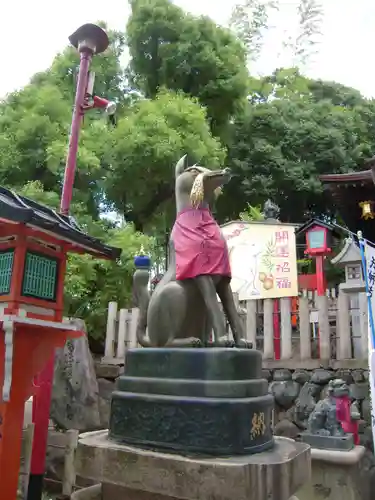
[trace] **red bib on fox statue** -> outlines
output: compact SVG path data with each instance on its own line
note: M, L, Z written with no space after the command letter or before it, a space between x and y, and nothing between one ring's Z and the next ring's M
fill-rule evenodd
M183 280L191 278L201 275L218 275L231 277L231 272L227 245L219 227L208 208L188 208L178 213L171 235L174 244L176 259L176 280Z

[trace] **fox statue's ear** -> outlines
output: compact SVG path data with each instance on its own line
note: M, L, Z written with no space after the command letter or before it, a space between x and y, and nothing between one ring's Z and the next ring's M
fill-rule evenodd
M180 158L180 159L177 163L175 169L175 176L176 178L184 172L184 171L188 166L188 159L186 153L184 156Z

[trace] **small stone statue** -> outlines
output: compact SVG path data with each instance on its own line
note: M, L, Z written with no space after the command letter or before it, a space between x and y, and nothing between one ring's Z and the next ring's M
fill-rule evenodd
M308 427L306 433L302 433L303 440L308 442L314 446L312 437L340 438L335 447L335 441L331 440L325 441L330 443L328 447L341 448L343 440L343 438L351 437L351 442L355 444L359 444L358 431L358 422L360 415L356 404L350 402L349 393L349 389L346 383L340 379L336 379L329 382L328 389L328 396L323 400L318 402L315 408L310 415L308 422ZM326 446L315 446L318 447L324 447ZM309 439L305 438L309 435Z
M278 221L279 216L280 212L280 208L274 203L269 199L264 204L263 212L265 220L272 221Z

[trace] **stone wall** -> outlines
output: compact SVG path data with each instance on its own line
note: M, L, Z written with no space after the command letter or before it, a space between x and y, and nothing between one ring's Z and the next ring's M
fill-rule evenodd
M360 440L363 445L371 451L373 446L372 439L369 391L368 370L363 368L350 368L340 367L304 369L300 368L274 368L275 364L281 366L282 361L263 364L272 367L263 369L263 377L269 381L269 390L275 396L274 431L276 435L294 438L306 427L307 418L318 401L326 397L328 382L334 378L341 378L348 384L352 400L356 402L361 415L359 426ZM109 410L110 396L115 384L115 380L123 370L122 367L106 365L96 363L101 411L103 418L102 423L109 417ZM345 367L345 362L340 364ZM360 364L365 367L365 362Z
M297 438L299 433L306 428L307 418L319 400L324 399L327 394L327 388L329 381L335 378L343 379L348 384L352 401L356 402L361 415L359 426L360 440L363 445L371 451L373 447L372 438L369 391L368 370L364 369L330 369L320 368L312 370L298 369L294 370L282 368L278 369L263 369L263 375L269 382L269 389L275 399L274 424L274 431L276 435Z

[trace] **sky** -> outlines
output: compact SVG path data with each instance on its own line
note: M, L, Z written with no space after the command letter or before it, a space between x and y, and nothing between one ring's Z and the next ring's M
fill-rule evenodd
M76 0L66 0L62 2L43 0L9 0L2 7L2 26L0 32L0 52L3 71L0 80L0 97L27 84L32 75L49 67L55 55L65 47L68 42L67 37L83 23L105 20L110 28L124 30L129 12L129 8L126 0L91 0L87 2ZM312 77L335 81L359 89L366 97L375 97L375 78L374 52L375 0L322 0L324 15L318 53L305 70L306 74ZM278 13L273 16L271 23L275 28L267 34L261 57L250 69L252 74L268 74L278 67L291 65L290 55L282 49L281 41L286 34L294 34L296 23L296 8L297 0L280 0L281 7ZM219 24L227 25L233 5L239 0L175 0L176 4L196 15L208 15Z

